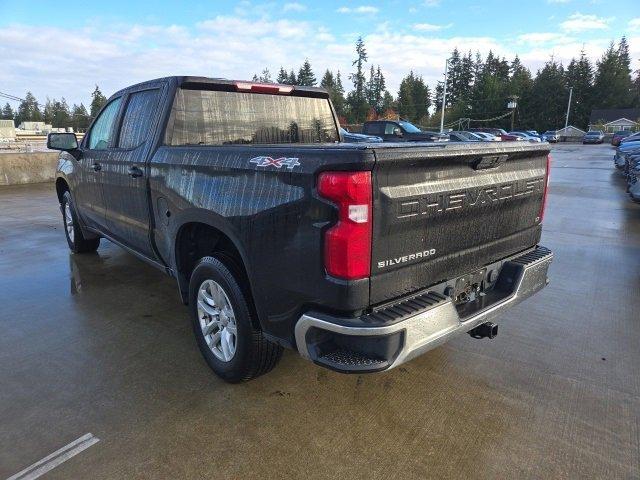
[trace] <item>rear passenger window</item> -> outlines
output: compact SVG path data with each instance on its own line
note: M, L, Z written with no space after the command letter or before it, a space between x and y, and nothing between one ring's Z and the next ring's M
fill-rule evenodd
M118 147L123 148L133 148L139 146L148 138L151 128L159 98L159 89L153 89L130 94L121 128Z
M110 144L113 132L113 126L119 110L121 98L117 98L107 105L98 116L91 129L89 139L89 149L94 149L99 150L108 148Z
M367 130L369 134L376 135L383 135L384 133L384 123L373 123L368 125Z

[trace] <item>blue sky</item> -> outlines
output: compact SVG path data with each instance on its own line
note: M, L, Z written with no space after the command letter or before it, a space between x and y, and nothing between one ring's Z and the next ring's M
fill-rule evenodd
M412 69L433 85L441 77L445 59L454 46L486 55L489 49L510 59L516 54L534 71L553 55L565 63L582 49L593 59L598 58L611 40L628 37L636 69L640 55L640 12L635 1L618 0L613 7L603 0L546 0L523 2L422 0L364 1L360 2L295 0L270 1L246 0L231 2L214 1L197 3L158 1L60 2L0 0L0 91L21 96L29 89L40 99L65 96L70 103L87 101L94 84L98 83L106 94L132 83L163 75L184 74L247 78L267 67L275 74L281 65L296 68L308 57L318 76L327 68L342 71L344 80L350 70L355 38L363 35L371 63L381 66L394 95L401 78Z

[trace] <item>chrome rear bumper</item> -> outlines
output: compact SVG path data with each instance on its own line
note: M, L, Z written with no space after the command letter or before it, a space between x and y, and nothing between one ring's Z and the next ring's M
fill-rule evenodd
M553 257L552 252L541 246L528 253L503 263L496 287L495 301L479 306L477 310L462 315L450 297L430 293L406 301L414 304L427 305L417 313L390 325L376 326L351 326L328 321L326 316L312 313L304 314L298 321L295 328L295 334L298 351L303 357L323 366L342 372L360 372L384 370L395 367L416 357L460 334L465 333L483 323L493 321L507 309L541 290L548 283L547 272ZM313 338L326 337L336 333L342 345L338 352L323 352L315 348ZM359 342L373 344L382 337L389 339L396 337L391 346L385 347L386 355L372 354L372 347L359 348Z

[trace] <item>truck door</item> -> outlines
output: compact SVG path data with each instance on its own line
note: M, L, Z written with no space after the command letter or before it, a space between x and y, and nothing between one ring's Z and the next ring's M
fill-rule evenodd
M102 162L108 157L114 137L116 121L121 104L121 96L114 99L102 109L83 142L82 149L82 154L78 159L78 163L76 171L77 177L77 182L73 189L74 200L81 216L86 225L103 231L106 227L105 210L105 205L102 184L103 177L102 168Z
M116 239L125 245L150 258L155 257L150 240L150 213L148 191L148 171L146 160L152 147L151 136L158 118L157 111L160 98L160 88L153 88L130 92L126 97L123 116L117 140L117 146L102 165L107 231Z

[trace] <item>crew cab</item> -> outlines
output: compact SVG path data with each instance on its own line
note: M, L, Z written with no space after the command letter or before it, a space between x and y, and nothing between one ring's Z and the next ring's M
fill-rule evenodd
M74 254L95 252L104 237L176 279L181 299L187 305L197 344L211 370L230 383L248 380L273 369L284 348L293 348L311 362L341 372L373 372L393 368L466 331L475 337L493 337L497 333L496 318L508 308L545 287L552 253L540 244L549 169L549 145L521 143L342 143L337 118L326 91L316 88L192 77L168 77L140 83L113 94L79 143L73 133L51 133L48 148L60 150L56 184L67 243Z

